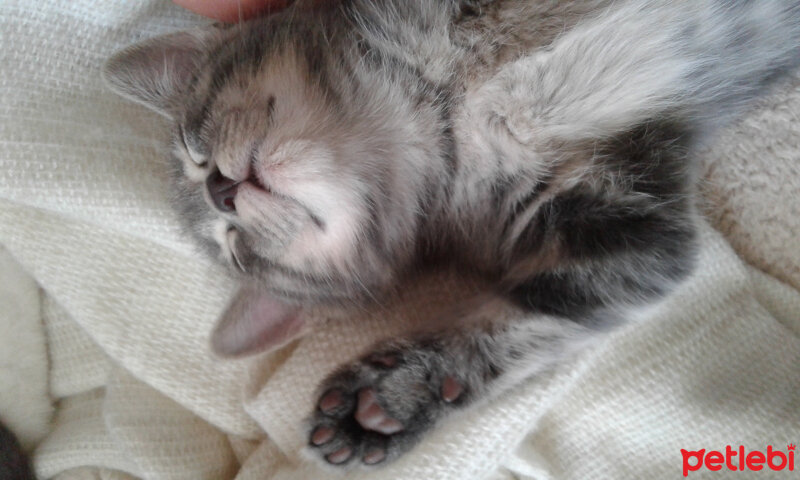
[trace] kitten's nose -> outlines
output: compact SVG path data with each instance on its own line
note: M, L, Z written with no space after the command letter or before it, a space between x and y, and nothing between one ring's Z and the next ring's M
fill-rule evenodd
M217 209L223 212L234 212L235 208L234 199L236 194L238 182L230 179L221 174L220 170L215 168L206 180L206 187L213 202Z

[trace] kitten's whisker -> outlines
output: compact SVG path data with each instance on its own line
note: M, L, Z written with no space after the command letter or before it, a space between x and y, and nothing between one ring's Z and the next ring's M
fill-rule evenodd
M243 273L247 273L247 269L245 268L244 264L240 258L239 252L237 252L236 243L238 239L238 232L232 228L227 231L226 235L227 245L232 258L237 266Z

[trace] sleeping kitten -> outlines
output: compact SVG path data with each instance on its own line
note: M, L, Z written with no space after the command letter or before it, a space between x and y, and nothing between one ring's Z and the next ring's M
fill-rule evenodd
M695 251L693 151L776 79L800 63L800 0L577 0L573 1L509 0L350 0L312 9L301 0L284 12L233 27L211 26L152 39L122 51L109 61L104 75L115 90L162 113L172 121L175 201L187 228L207 252L240 273L243 285L213 334L212 347L222 355L238 355L281 345L300 332L305 306L369 302L429 268L452 268L487 285L481 301L439 331L377 345L372 353L339 369L324 382L309 430L310 448L329 465L379 464L404 454L447 413L475 405L550 367L670 292L691 272Z

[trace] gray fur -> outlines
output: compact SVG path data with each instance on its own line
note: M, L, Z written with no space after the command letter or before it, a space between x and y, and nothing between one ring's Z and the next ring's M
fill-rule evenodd
M114 88L174 119L175 201L188 230L204 248L258 287L249 289L290 304L356 304L380 297L428 268L452 268L487 284L487 296L474 310L452 318L447 330L378 346L375 352L335 372L320 388L320 407L310 420L311 452L333 464L381 463L404 453L447 412L481 402L554 364L671 291L691 271L695 249L693 152L776 79L800 63L800 1L534 0L350 0L311 10L302 0L280 14L228 28L216 26L153 40L119 53L108 65L106 75ZM235 211L228 211L204 187L207 177L218 172L237 183ZM221 324L236 325L238 311L256 312L241 297ZM366 415L364 393L375 394L377 405Z

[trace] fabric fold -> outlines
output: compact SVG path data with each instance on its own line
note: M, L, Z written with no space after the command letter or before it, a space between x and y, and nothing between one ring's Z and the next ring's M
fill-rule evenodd
M16 403L26 415L57 398L56 415L33 457L38 474L44 479L226 479L329 480L337 475L307 460L305 423L320 379L379 340L404 334L441 315L469 289L458 278L430 278L372 310L356 312L343 318L315 311L310 334L272 354L225 361L211 355L207 336L234 290L233 280L193 249L168 204L170 193L162 141L166 123L158 117L107 92L99 76L100 65L114 50L136 40L206 22L162 0L25 2L10 0L0 8L0 160L0 245L17 265L11 286L24 290L26 315L0 317L0 332L18 319L37 332L42 351L29 349L41 366L35 391L40 403ZM701 259L696 274L674 295L579 358L472 411L447 419L411 453L386 468L342 473L346 479L449 480L677 478L681 473L681 449L717 449L740 444L757 448L797 441L800 430L800 292L800 203L795 197L800 188L800 80L796 79L759 104L747 118L727 130L702 154L703 210L713 229L703 222ZM0 364L0 406L7 399L9 370ZM12 269L3 262L1 275Z

